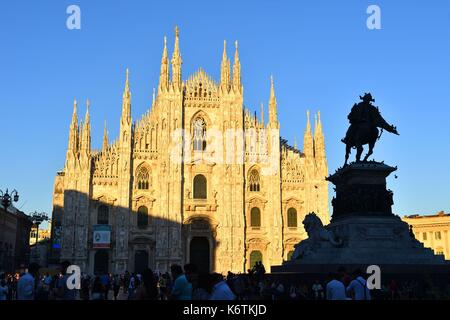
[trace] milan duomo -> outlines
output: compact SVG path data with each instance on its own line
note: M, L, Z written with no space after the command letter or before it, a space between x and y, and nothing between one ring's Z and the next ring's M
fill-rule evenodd
M295 244L307 237L301 221L308 212L315 212L325 224L329 222L327 168L320 112L316 117L313 136L308 113L302 152L280 137L280 127L273 80L270 85L268 121L264 121L264 107L259 118L245 109L237 41L232 68L227 55L225 43L222 57L220 83L216 83L201 69L186 80L182 81L182 57L180 52L178 29L176 29L173 53L170 62L165 39L161 63L159 85L150 110L134 123L131 117L132 97L127 70L122 105L119 138L110 143L105 129L102 150L92 150L90 120L88 103L84 121L78 122L76 101L74 107L64 169L56 174L53 199L55 227L60 227L60 260L67 260L80 266L82 271L89 273L109 271L115 273L138 271L148 267L161 272L168 270L171 264L195 263L204 271L243 272L252 267L256 261L262 261L267 270L273 265L278 265L291 256Z

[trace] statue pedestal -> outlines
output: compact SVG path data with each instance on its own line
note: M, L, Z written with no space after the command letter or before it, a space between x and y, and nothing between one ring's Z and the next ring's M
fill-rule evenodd
M324 227L312 227L305 225L309 238L297 244L297 259L285 262L280 266L273 267L272 272L308 272L316 271L329 272L336 271L336 266L364 267L370 265L384 266L392 272L396 271L400 273L408 268L412 270L423 270L428 266L431 271L435 265L446 269L450 275L450 264L441 256L435 255L431 249L426 248L410 234L409 225L392 213L393 195L392 191L386 189L386 178L397 169L377 162L354 163L339 169L327 179L335 185L336 197L332 199L333 211L331 223Z

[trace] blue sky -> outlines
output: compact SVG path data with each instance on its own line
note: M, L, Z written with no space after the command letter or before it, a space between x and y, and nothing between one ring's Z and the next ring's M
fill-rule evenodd
M260 102L268 103L270 74L274 75L282 135L292 143L295 135L301 147L306 109L322 114L330 173L343 164L345 146L340 142L348 125L346 116L360 94L370 90L387 121L397 126L401 136L385 134L375 150L374 158L399 167L397 179L389 178L388 185L394 192L394 211L398 214L430 214L441 210L450 211L450 149L450 101L448 97L450 80L450 2L445 0L389 1L374 0L314 1L112 1L100 0L78 1L16 1L3 2L0 14L0 119L3 145L0 160L0 189L16 188L22 197L17 206L26 212L41 210L51 213L53 179L56 172L63 167L74 96L80 101L79 110L84 116L86 98L91 99L92 143L95 148L101 147L103 124L107 120L110 137L117 137L125 70L129 66L133 100L132 119L137 119L150 107L153 87L157 86L164 34L168 36L169 53L173 47L173 27L179 25L184 79L201 67L218 80L223 39L229 42L228 54L233 55L232 42L239 40L245 104L250 110L259 110ZM372 3L381 7L382 30L369 30L366 26L366 9ZM66 9L71 3L81 7L81 30L67 30L66 25Z

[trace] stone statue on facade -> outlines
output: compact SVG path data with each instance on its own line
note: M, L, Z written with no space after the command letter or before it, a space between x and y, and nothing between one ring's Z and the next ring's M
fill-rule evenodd
M352 148L357 149L356 161L360 162L361 157L363 150L363 145L368 144L369 149L363 161L367 161L368 157L372 154L376 142L381 136L382 131L385 130L394 134L399 135L395 126L388 124L381 115L378 108L371 103L375 101L370 93L366 93L363 97L359 96L362 102L354 105L348 117L350 125L345 137L341 141L346 144L345 166L346 165ZM381 128L381 134L378 129L378 128Z

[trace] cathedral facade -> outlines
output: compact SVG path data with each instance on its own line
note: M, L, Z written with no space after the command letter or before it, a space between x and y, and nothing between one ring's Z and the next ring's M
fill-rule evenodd
M131 91L127 71L118 139L109 143L105 127L102 149L96 151L91 148L89 102L84 120L79 123L75 101L64 169L56 174L53 197L53 220L59 234L60 259L79 265L84 272L90 273L106 271L120 273L126 270L138 272L148 267L165 272L171 264L195 263L204 271L243 272L252 267L256 261L262 261L268 271L271 265L279 265L292 254L294 245L307 236L302 225L303 217L310 212L316 212L325 224L329 223L327 165L320 113L316 119L313 135L308 114L302 152L281 138L274 84L271 78L267 122L261 105L261 116L252 115L244 106L240 59L236 41L233 65L227 55L225 43L222 57L220 82L215 82L201 69L186 80L182 81L182 57L180 52L178 29L176 29L173 53L169 61L165 38L158 87L151 109L134 123L131 117Z

